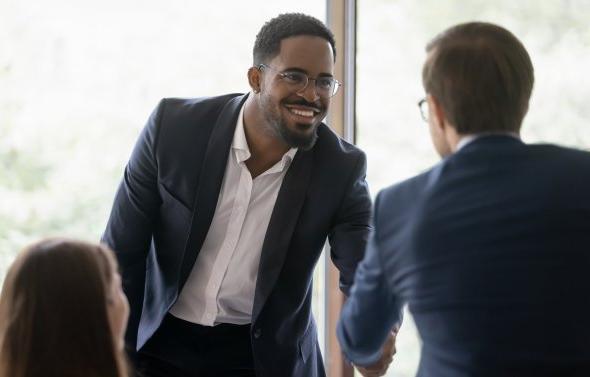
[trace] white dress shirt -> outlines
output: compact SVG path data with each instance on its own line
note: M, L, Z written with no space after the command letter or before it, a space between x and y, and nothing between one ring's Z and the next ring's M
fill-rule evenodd
M290 149L279 162L253 180L250 172L245 164L251 155L245 135L243 120L244 107L241 108L226 166L221 190L211 225L190 275L170 313L179 318L202 325L211 326L221 323L250 324L261 251L269 221L285 174L298 149Z

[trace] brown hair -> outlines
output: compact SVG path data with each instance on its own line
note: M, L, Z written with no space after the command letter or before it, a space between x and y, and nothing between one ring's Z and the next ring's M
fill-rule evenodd
M429 54L422 72L424 89L439 101L449 122L453 124L459 134L490 132L518 132L528 109L528 105L534 82L534 69L530 58L524 46L511 32L494 24L479 22L472 22L457 25L446 30L434 38L427 46L426 50Z
M111 250L103 246L63 239L46 239L26 248L19 254L7 273L0 299L0 377L80 377L128 377L123 350L119 350L110 328L107 309L111 286L117 267Z

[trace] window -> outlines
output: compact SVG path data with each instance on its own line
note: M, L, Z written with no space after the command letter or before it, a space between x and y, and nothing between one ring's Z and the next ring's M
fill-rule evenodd
M186 1L79 1L25 2L17 0L5 0L0 3L0 89L0 242L0 282L17 252L25 245L43 236L60 235L98 241L106 223L116 189L135 140L152 110L162 97L188 97L209 96L249 90L246 71L252 63L252 49L256 34L265 21L283 12L303 12L325 20L325 3L312 0L292 1L242 1L220 0L214 2ZM323 274L316 274L318 279L314 293L314 310L318 319L319 334L323 335Z

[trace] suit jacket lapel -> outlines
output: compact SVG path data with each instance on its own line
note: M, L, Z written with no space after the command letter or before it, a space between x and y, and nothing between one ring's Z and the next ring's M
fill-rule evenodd
M181 290L191 271L199 251L203 243L210 226L215 210L219 196L227 162L230 147L232 142L238 115L248 95L231 98L223 108L212 131L205 155L198 183L197 193L195 197L194 210L191 222L190 233L187 240L181 270L179 290Z
M312 171L313 149L309 151L299 150L296 155L283 180L271 217L262 248L253 309L252 322L256 320L278 277L283 265L295 227L299 218L299 214L304 202Z

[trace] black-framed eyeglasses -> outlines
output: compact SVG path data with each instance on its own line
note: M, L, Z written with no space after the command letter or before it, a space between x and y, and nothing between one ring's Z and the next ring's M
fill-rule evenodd
M426 122L428 122L428 106L426 98L422 98L418 103L418 105L422 119Z
M325 98L329 98L335 95L342 84L337 80L329 76L321 76L313 78L302 72L296 71L280 71L266 64L261 64L256 67L260 70L267 69L274 71L281 79L284 82L295 92L301 92L306 88L310 81L315 81L315 90L319 97Z

